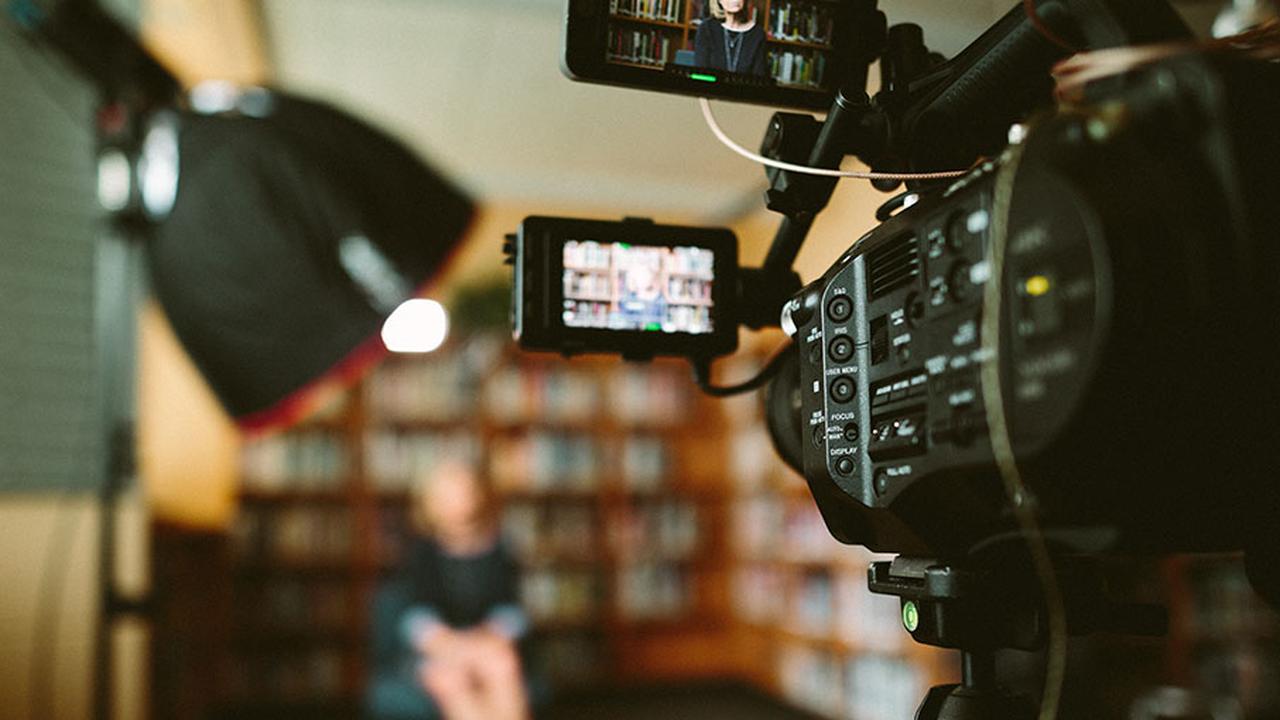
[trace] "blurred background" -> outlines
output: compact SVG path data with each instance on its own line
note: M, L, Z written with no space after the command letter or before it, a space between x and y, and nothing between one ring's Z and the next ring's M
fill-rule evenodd
M356 717L370 676L373 595L402 559L415 478L447 459L465 456L498 491L503 532L518 562L520 600L532 621L532 652L551 689L551 716L738 716L908 719L929 686L959 677L954 655L913 645L899 625L897 601L870 595L864 585L869 553L831 540L801 479L775 458L755 396L720 402L698 395L683 364L563 360L514 352L505 323L510 280L500 245L525 215L645 216L672 223L726 226L738 233L744 265L761 261L776 222L763 208L764 173L716 144L692 99L570 83L558 71L565 0L112 0L104 3L190 88L210 79L271 86L330 102L399 138L477 200L477 216L456 257L431 290L450 312L451 336L435 354L389 357L294 428L243 438L186 356L155 301L141 298L136 353L137 473L115 505L114 557L100 557L103 369L97 364L95 245L108 228L96 199L94 90L59 58L28 43L13 26L0 33L0 369L3 404L0 468L0 707L5 717L87 718L104 702L122 718ZM1119 567L1129 595L1170 602L1176 629L1166 641L1083 643L1073 657L1071 687L1091 717L1139 717L1163 686L1189 688L1226 718L1275 716L1278 628L1231 559L1174 559ZM933 49L952 56L1012 6L1010 0L881 0L891 22L920 22ZM844 181L801 253L796 269L809 281L874 224L874 209L885 197L861 182ZM102 614L96 587L104 567L123 594L143 601L109 626L111 672L96 672L94 643ZM771 109L718 103L717 113L731 136L751 147L762 137ZM743 351L721 368L722 377L747 377L783 338L768 332L743 336ZM1178 3L1195 27L1206 30L1225 3L1197 0ZM1035 677L1034 659L1011 657L1009 671Z

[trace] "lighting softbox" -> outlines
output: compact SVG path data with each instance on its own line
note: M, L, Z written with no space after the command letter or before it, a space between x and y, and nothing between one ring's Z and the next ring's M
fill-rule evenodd
M148 249L153 288L177 334L219 399L244 430L257 430L292 422L309 408L310 389L328 381L351 382L384 353L379 334L384 319L401 302L419 292L441 272L470 224L474 208L467 196L391 138L333 107L281 94L258 93L253 113L181 114L177 126L178 184L171 210L157 225Z

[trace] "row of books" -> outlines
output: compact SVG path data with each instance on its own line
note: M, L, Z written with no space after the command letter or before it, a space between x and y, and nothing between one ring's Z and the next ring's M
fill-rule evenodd
M563 280L563 291L565 299L582 299L602 301L612 301L615 297L615 291L614 280L609 274L589 271L566 269Z
M673 426L688 423L691 399L696 391L687 372L678 373L672 368L645 368L630 364L616 367L609 377L609 410L613 417L624 425Z
M1280 638L1280 616L1259 597L1248 580L1242 560L1216 557L1198 562L1192 560L1189 572L1192 597L1187 620L1190 624L1190 634L1195 638L1241 641L1260 636Z
M497 438L491 442L489 451L490 475L499 492L541 492L554 491L589 492L599 488L605 468L603 452L600 445L593 436L579 433L534 432L520 437Z
M613 303L618 301L622 292L621 288L615 287L614 280L608 275L586 271L566 270L563 279L563 292L566 300L585 300L606 303ZM668 303L699 304L710 303L712 298L712 279L679 275L674 275L666 278L665 298Z
M605 402L600 381L595 373L562 367L534 368L521 368L508 366L496 371L489 379L484 388L484 403L488 417L497 422L510 424L530 422L556 423L571 422L588 422L597 417Z
M852 568L843 568L838 571L814 571L769 564L744 564L735 570L733 578L735 612L740 619L755 626L782 628L794 633L818 639L835 638L860 651L871 650L888 653L901 652L910 645L910 639L899 624L899 599L871 593L867 587L865 573Z
M608 30L607 60L615 62L625 62L652 66L660 68L673 60L675 50L678 49L679 39L672 34L659 29L647 29L612 26Z
M615 513L609 520L607 527L611 544L617 556L626 559L657 560L676 560L692 558L699 546L701 535L701 524L697 507L693 503L677 501L665 501L654 505L632 505Z
M563 251L563 262L567 275L570 269L593 271L605 277L609 276L608 271L613 267L614 257L614 244L602 244L593 240L572 240L565 243Z
M552 568L534 568L523 571L519 590L522 604L534 623L570 623L590 620L598 616L601 601L602 589L598 574L591 570Z
M594 570L544 567L525 568L521 578L521 602L535 624L552 625L559 623L585 623L599 618L603 605L604 590L602 574ZM694 603L696 594L693 578L684 568L668 563L646 562L621 566L614 572L614 611L622 620L631 622L674 619L687 613Z
M286 434L278 434L246 442L241 453L241 469L245 489L264 491L286 489L335 490L343 486L349 473L350 467L346 443L340 434L328 432L297 432Z
M384 363L371 376L367 383L368 413L372 419L384 421L404 421L425 420L441 422L455 421L462 422L477 411L475 399L479 396L480 378L474 367L465 362L467 355L463 353L445 353L425 361Z
M330 564L344 562L351 558L353 547L353 520L350 512L344 508L321 506L291 506L282 508L263 507L243 508L236 518L232 528L231 540L234 556L244 563Z
M598 489L605 474L616 480L623 490L648 491L661 489L673 466L673 451L662 437L634 434L609 443L587 433L537 432L528 435L495 439L491 444L488 471L500 490L517 492L574 490L586 492ZM386 430L367 433L365 443L365 471L375 491L406 491L444 462L475 463L480 453L479 440L470 430L426 431L401 432ZM296 479L283 475L272 483L272 489L306 489L311 476Z
M711 302L712 281L695 278L673 277L668 279L667 296L669 302L689 304L705 304Z
M833 38L834 22L834 11L831 6L819 5L809 2L779 2L770 6L769 15L769 37L775 39L822 44L830 44Z
M238 657L229 666L229 688L232 699L259 701L270 699L283 702L294 701L314 701L320 699L337 699L345 694L343 678L343 654L339 648L326 648L320 647L286 654L252 655Z
M777 454L770 436L763 424L753 424L730 434L728 438L728 477L738 491L744 494L758 493L779 488L789 484L798 487L804 487L804 482L800 475L786 465ZM723 377L754 377L756 373L725 370ZM740 408L725 408L727 418ZM752 397L757 404L759 399ZM752 408L743 408L749 412Z
M862 551L841 544L832 537L815 503L807 499L789 498L775 494L757 494L735 502L732 513L733 538L737 555L747 558L782 558L807 561L851 561L863 559Z
M479 412L498 424L545 423L588 423L600 419L602 411L621 424L649 423L667 425L678 421L680 411L688 405L694 389L686 379L674 377L671 368L612 368L602 380L601 373L564 366L525 367L507 366L492 372L483 383L467 375L468 371L449 359L414 363L398 363L378 372L370 383L370 423L420 420L446 422L464 422ZM477 407L476 396L482 396L482 404Z
M281 577L259 584L241 584L236 586L233 604L237 626L255 631L268 628L287 631L347 628L352 617L349 592L344 585L322 580L304 580Z
M693 605L695 594L692 578L682 567L666 563L640 563L618 569L616 581L616 609L625 620L633 621L673 619L686 613Z
M642 305L641 310L627 309L628 301L566 299L562 316L566 325L572 327L590 327L628 330L640 325L649 330L660 330L666 332L706 333L713 330L710 300L682 297L670 297L655 305Z
M1266 603L1254 590L1248 579L1242 557L1211 556L1200 558L1186 558L1181 561L1190 595L1182 598L1184 613L1174 613L1186 626L1181 629L1192 641L1189 651L1197 688L1213 701L1232 706L1240 717L1274 717L1280 710L1280 614Z
M442 463L451 462L475 463L480 447L478 438L469 430L460 429L450 431L402 433L388 430L373 431L366 434L364 446L365 472L375 491L406 491L412 488L419 479L428 475Z
M536 667L544 669L549 675L549 680L556 686L587 683L599 679L608 664L601 637L593 633L583 632L579 633L562 633L541 638L534 645Z
M610 0L609 10L612 15L625 16L675 23L683 22L683 0Z
M781 84L806 86L819 88L824 84L827 61L826 56L822 51L812 50L771 50L767 54L766 64L774 80Z
M592 505L568 504L549 505L530 503L510 503L505 507L502 520L503 533L514 554L526 563L545 563L560 560L595 560L597 555L599 535L597 513Z
M619 489L642 492L661 490L675 468L674 451L664 438L650 435L632 435L608 443L594 435L582 433L535 432L526 435L494 439L490 444L488 470L499 490L508 492L593 491L600 489L606 481L615 483Z
M895 720L913 717L928 685L927 671L901 659L871 654L848 658L796 644L787 646L779 655L779 678L783 694L797 705L829 718L848 718L852 720Z

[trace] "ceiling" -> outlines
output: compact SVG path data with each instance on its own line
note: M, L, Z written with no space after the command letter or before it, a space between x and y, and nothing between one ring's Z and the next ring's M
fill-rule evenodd
M694 99L574 83L558 70L565 0L263 0L262 7L279 84L334 101L398 134L487 202L544 203L553 209L588 208L682 216L721 223L758 206L765 179L758 167L729 153L711 138ZM918 22L925 26L927 43L947 55L954 54L1012 6L1011 0L881 0L891 22ZM771 109L718 102L717 113L730 135L749 147L758 146Z
M569 82L558 70L565 0L266 0L263 5L278 83L335 101L401 136L485 200L669 214L723 221L757 204L766 182L759 168L721 148L706 128L694 99ZM947 18L929 22L928 41L943 52L953 52L978 35L1009 1L885 0L892 21ZM758 145L771 109L718 102L716 113L732 137L751 148Z

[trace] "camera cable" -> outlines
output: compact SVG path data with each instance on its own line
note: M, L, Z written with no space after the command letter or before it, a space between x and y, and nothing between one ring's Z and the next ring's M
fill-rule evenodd
M741 394L759 389L775 377L785 361L788 353L793 347L793 342L787 342L782 345L754 378L739 384L730 386L715 386L711 384L711 377L710 361L706 359L691 359L695 384L701 391L710 396L720 398Z
M1065 677L1067 632L1064 600L1044 535L1036 515L1033 496L1027 492L1014 452L1005 409L1000 369L1000 324L1004 291L1004 256L1009 240L1009 225L1015 181L1025 150L1021 141L1011 145L996 179L991 216L989 257L990 275L983 292L980 341L987 359L981 366L981 384L993 455L1015 518L1028 547L1035 573L1043 591L1048 630L1045 682L1038 720L1056 720Z
M804 166L768 158L751 151L729 138L717 121L707 98L699 98L700 106L708 127L718 140L732 151L751 161L770 167L791 172L828 177L864 179L874 181L922 181L952 179L963 177L971 170L946 171L923 173L891 173L860 171L850 171Z
M1028 20L1037 33L1053 44L1065 51L1074 54L1080 52L1081 48L1069 42L1051 29L1041 16L1037 4L1037 0L1023 0L1023 8Z

